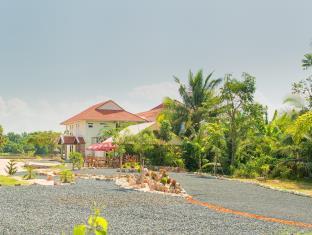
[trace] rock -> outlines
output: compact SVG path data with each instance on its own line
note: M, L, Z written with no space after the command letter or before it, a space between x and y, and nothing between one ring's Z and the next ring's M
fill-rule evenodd
M52 181L53 180L53 176L52 175L48 175L47 177L47 181Z

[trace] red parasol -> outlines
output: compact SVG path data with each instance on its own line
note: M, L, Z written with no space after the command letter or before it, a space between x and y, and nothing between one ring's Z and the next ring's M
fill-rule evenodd
M116 146L114 145L110 142L102 142L104 143L100 143L94 144L88 147L87 150L95 151L99 151L110 152L116 149Z

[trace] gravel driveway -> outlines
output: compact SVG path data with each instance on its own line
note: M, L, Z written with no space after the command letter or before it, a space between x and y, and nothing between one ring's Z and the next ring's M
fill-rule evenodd
M291 232L304 231L297 228L242 217L228 214L219 213L204 207L191 204L182 198L126 190L118 188L113 182L90 180L78 180L77 184L68 186L42 186L0 187L0 234L60 234L62 231L69 234L74 224L80 224L86 220L90 212L90 207L94 201L100 206L105 206L103 213L109 222L109 234L279 234L286 231ZM192 189L188 183L193 178L186 175L176 175L176 179L181 179L186 188ZM194 190L199 192L195 185Z
M308 223L312 223L312 198L308 197L300 196L289 193L267 189L256 185L227 180L216 179L213 177L202 177L191 174L171 174L175 179L182 184L182 187L194 198L204 202L206 202L222 206L227 208L252 213L266 216L276 218Z

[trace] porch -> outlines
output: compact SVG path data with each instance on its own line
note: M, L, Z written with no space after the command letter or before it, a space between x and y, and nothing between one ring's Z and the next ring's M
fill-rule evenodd
M69 136L60 136L60 138L58 140L58 145L62 146L61 147L61 157L65 159L68 159L71 152L78 152L85 156L85 141L83 137Z

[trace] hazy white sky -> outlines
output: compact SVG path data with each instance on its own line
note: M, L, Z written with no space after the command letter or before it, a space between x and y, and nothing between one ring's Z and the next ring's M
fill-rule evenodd
M188 1L180 0L161 0L157 1L135 0L94 1L68 0L43 1L39 0L18 1L2 0L0 6L0 122L6 131L60 130L59 123L70 116L95 103L111 98L130 111L134 112L143 111L159 104L164 96L177 96L176 88L171 75L175 75L185 80L189 69L197 70L202 68L207 73L215 70L215 77L220 77L227 73L233 73L238 78L242 72L248 72L257 77L257 99L266 104L272 109L281 107L283 99L290 91L291 83L306 77L308 72L302 70L300 66L303 55L311 50L312 33L311 20L312 0L295 1L291 0L234 0L201 0Z

